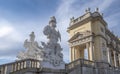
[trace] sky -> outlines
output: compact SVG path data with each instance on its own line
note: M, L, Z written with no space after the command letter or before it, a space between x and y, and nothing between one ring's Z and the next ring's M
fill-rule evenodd
M64 60L67 64L69 61L69 49L68 42L69 36L67 32L67 28L69 27L70 18L74 16L76 18L84 14L85 13L85 9L90 8L91 8L91 12L94 12L96 8L99 8L99 12L104 14L103 16L108 25L108 27L116 36L120 37L120 24L119 26L120 20L120 0L0 0L0 64L8 63L16 60L16 58L17 54L21 51L25 51L26 50L23 45L25 39L29 39L29 34L33 31L35 32L36 38L36 42L37 40L40 46L40 42L43 41L47 42L47 40L46 36L44 36L43 32L43 28L47 25L51 16L55 16L57 21L57 28L60 32L61 33L62 41L60 42L62 49L63 47Z

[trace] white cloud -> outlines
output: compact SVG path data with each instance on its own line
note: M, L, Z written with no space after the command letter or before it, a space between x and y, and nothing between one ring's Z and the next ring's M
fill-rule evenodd
M18 31L12 26L10 22L9 22L4 19L0 19L0 50L9 50L12 46L13 48L17 41L18 44L18 42L22 42L22 36L19 31Z
M0 28L0 37L3 37L9 34L13 31L13 28L8 26L4 26Z

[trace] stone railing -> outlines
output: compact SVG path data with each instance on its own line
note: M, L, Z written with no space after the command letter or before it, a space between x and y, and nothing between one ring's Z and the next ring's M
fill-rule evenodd
M39 68L40 66L40 61L38 60L30 59L26 59L24 60L16 61L14 62L2 65L0 65L0 74L8 74L12 72L18 71L24 69L28 68L26 69L31 68Z
M76 19L75 19L72 21L71 22L70 26L71 26L81 21L82 21L87 18L91 16L91 13L88 13L84 15Z
M66 64L66 68L67 70L71 70L76 67L81 66L89 66L93 67L95 64L94 62L89 60L83 59L78 59L68 64Z
M110 67L109 63L103 62L97 62L84 59L78 59L68 64L66 64L66 69L69 70L73 69L74 68L79 66L84 67L82 66L87 67L101 68L105 68L108 67L106 68Z
M86 72L85 69L86 67L86 70L89 70L90 68L90 72L93 72L91 73L88 74L98 74L99 73L100 74L104 74L99 72L102 70L106 70L107 74L109 74L108 70L109 71L118 72L116 74L120 73L120 67L114 67L112 66L108 63L104 62L100 62L92 61L84 59L78 59L68 64L66 64L66 70L68 74L70 73L71 74L77 74L73 72L79 72L79 71L82 72L82 73L79 74L87 74L89 73L83 73L85 72ZM74 71L74 70L75 70L76 71ZM98 71L97 72L97 70L98 70ZM71 73L72 72L74 73ZM77 71L77 70L78 70L78 71Z

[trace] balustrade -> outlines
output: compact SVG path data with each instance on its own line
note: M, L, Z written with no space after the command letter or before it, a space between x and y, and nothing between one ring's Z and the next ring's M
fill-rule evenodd
M66 69L70 71L71 70L72 70L77 67L85 67L83 66L87 67L100 68L104 68L102 67L107 68L109 67L109 63L103 62L97 62L84 59L78 59L68 64L66 64Z
M26 68L40 68L40 61L39 60L29 59L24 59L26 60L22 60L11 63L6 64L2 65L0 65L0 74L8 74L8 72L9 70L9 73L12 72L18 71Z

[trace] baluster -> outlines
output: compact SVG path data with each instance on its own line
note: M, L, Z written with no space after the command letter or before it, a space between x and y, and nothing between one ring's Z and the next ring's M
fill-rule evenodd
M20 63L18 63L18 70L20 70Z
M16 70L17 72L17 62L15 65Z
M35 59L33 62L33 66L35 69Z
M36 69L36 61L34 61L34 66Z
M34 60L32 60L32 69L34 66Z
M14 68L15 66L15 70L13 71L16 71L16 62Z
M13 72L14 68L12 63L12 68L11 72Z
M32 59L32 67L31 68L35 67L34 66L33 63L34 65L34 61Z
M14 64L12 64L12 73L14 70Z
M39 68L39 62L37 60L37 68Z
M23 69L23 62L24 61L20 62L20 69Z
M37 67L37 60L36 62L36 69Z
M32 62L32 67L30 68L33 68L33 59Z
M6 74L7 70L7 66L5 64L4 69L4 74Z
M27 66L27 64L25 60L24 62L24 68L28 67Z
M22 70L24 67L24 61L22 61Z
M25 68L25 64L26 65L24 60L23 63L23 68Z
M22 70L24 67L24 61L22 61Z
M4 74L4 65L1 69L1 74Z
M1 69L1 74L4 74L4 65Z

